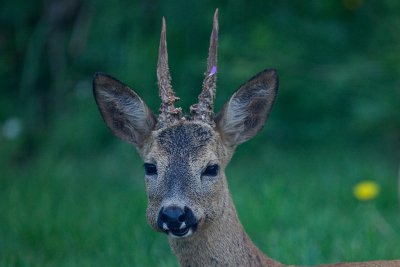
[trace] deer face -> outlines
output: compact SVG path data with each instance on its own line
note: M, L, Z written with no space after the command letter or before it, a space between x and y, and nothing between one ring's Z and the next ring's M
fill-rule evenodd
M155 116L140 97L132 90L121 82L106 74L96 73L93 82L95 99L105 122L115 135L133 145L137 148L144 161L146 187L148 197L147 220L155 230L162 231L173 237L187 237L217 221L225 209L229 196L224 170L229 161L236 146L254 136L263 126L274 101L278 86L277 71L270 69L264 70L252 78L238 89L217 115L213 115L213 102L216 84L216 51L218 35L217 10L214 16L214 25L211 37L207 70L203 84L203 89L199 97L199 102L191 107L191 116L184 117L180 108L175 108L174 103L178 100L171 87L167 59L165 25L163 18L157 74L159 90L162 102L159 117Z
M202 123L185 122L153 132L152 143L147 148L144 156L145 176L148 198L147 220L154 229L165 232L174 237L188 236L211 220L217 218L222 211L215 203L223 202L225 179L223 172L226 163L226 153L218 135L210 126Z

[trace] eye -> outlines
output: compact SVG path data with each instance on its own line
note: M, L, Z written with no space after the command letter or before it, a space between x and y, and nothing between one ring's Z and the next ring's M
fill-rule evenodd
M203 171L202 176L217 176L219 171L219 166L217 164L213 164L213 165L206 166L208 167Z
M147 175L157 175L157 168L155 164L149 163L144 163L145 173Z

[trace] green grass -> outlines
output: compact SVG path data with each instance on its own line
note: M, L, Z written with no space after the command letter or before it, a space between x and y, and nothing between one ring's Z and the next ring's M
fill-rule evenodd
M227 171L231 191L241 219L248 232L258 246L271 257L288 264L304 264L309 265L328 262L400 258L400 220L396 184L396 165L379 152L366 149L358 151L346 146L308 148L304 146L290 149L270 144L259 146L265 141L258 139L240 147ZM142 176L142 164L135 151L123 143L114 139L98 151L91 153L89 145L70 144L68 152L63 151L63 144L58 148L52 145L52 140L47 141L51 146L20 168L8 168L1 180L0 197L0 266L177 266L165 236L152 231L145 221L146 198ZM381 185L381 193L378 198L368 203L359 202L352 196L352 188L356 182L366 179L375 181Z
M397 194L396 169L383 158L376 154L365 151L355 151L348 147L340 147L337 143L334 147L307 148L292 150L278 151L276 147L268 148L254 159L248 158L236 163L229 173L238 177L231 179L231 189L243 223L250 235L259 246L272 257L288 264L300 264L311 265L332 262L399 258L400 230L399 209ZM352 188L357 182L368 179L376 181L382 188L382 192L377 199L367 203L362 203L353 197ZM242 154L246 153L246 148L242 148Z

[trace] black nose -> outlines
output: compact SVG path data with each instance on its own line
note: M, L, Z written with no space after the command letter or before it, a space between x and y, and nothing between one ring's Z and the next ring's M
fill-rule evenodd
M162 224L166 224L166 226L170 229L179 229L182 223L186 221L187 216L184 210L179 207L173 206L171 206L166 208L162 208L159 214L159 219Z
M165 208L164 207L160 210L158 218L158 227L165 231L172 231L176 233L179 231L183 231L184 229L188 229L196 224L196 220L194 216L192 210L187 207L182 208L175 206L170 206Z

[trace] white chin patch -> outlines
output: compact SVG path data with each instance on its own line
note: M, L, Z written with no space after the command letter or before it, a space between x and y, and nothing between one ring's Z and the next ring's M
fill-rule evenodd
M168 234L170 237L178 239L178 238L182 238L191 236L193 234L193 230L190 228L189 230L185 235L181 236L177 236L175 235L171 232L168 233Z

